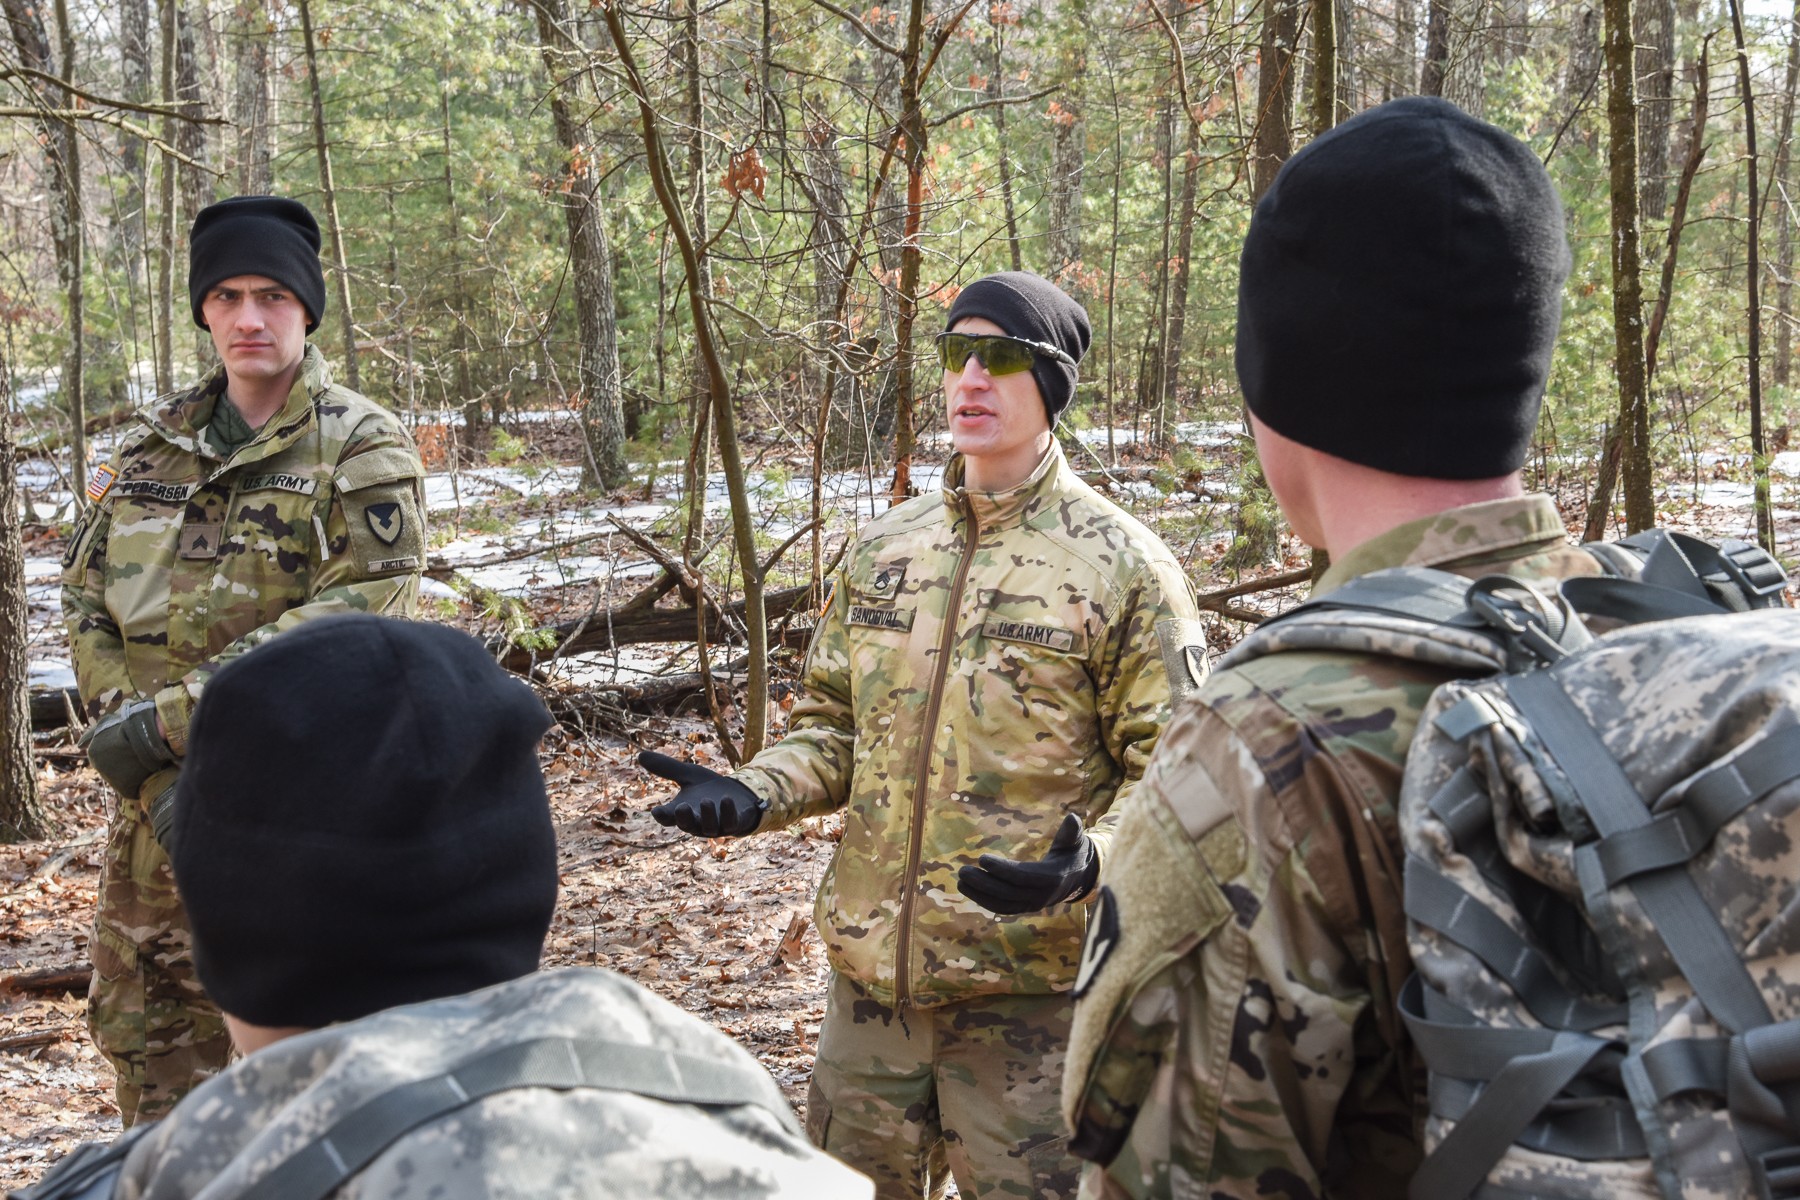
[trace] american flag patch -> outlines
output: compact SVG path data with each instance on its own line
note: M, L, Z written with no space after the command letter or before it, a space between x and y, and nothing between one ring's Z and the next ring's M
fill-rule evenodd
M118 474L111 466L103 464L96 467L86 486L86 494L91 503L99 503L111 489Z

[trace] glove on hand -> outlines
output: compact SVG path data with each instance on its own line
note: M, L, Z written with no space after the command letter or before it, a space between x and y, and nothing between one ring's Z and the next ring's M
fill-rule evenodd
M765 809L763 802L745 785L698 764L685 762L657 752L645 751L638 756L639 765L652 773L681 785L680 790L673 798L652 808L651 815L662 826L673 826L690 835L710 838L743 836L755 832L761 822Z
M154 699L138 699L126 703L89 727L78 744L87 751L90 763L120 795L128 799L136 799L140 788L156 772L178 760L158 729Z
M172 860L174 848L173 830L175 810L176 783L170 782L149 804L149 814L154 838Z
M1090 836L1083 830L1079 816L1070 812L1064 819L1044 857L1035 861L1019 861L985 853L979 858L977 866L964 865L958 872L958 886L964 895L994 913L1008 916L1038 911L1055 904L1085 896L1095 885L1099 870L1099 858Z

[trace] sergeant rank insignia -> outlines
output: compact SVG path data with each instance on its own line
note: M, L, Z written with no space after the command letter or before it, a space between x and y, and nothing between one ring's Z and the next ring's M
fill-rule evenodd
M396 502L370 504L364 511L368 527L383 544L393 545L405 529L402 505Z

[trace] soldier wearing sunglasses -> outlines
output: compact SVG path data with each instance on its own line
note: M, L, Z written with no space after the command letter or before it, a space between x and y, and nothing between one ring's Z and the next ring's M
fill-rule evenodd
M952 456L941 491L900 504L861 531L816 631L787 737L730 777L650 753L643 765L684 786L653 815L696 836L743 836L842 808L845 834L820 889L814 912L833 970L808 1106L809 1133L817 1144L875 1179L881 1198L939 1196L952 1173L965 1196L1073 1197L1078 1177L1058 1112L1058 1092L1090 896L1124 795L1136 786L1171 707L1171 683L1159 650L1157 623L1196 615L1191 589L1172 553L1155 535L1077 478L1051 431L1072 398L1091 328L1081 305L1038 276L1013 271L980 279L960 293L937 343Z

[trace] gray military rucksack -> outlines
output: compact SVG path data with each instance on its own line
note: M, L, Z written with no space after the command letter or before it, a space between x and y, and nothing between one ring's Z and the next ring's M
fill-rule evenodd
M1433 693L1407 755L1399 818L1406 856L1404 894L1415 973L1401 997L1401 1011L1429 1076L1426 1159L1411 1188L1413 1198L1650 1197L1800 1197L1800 615L1781 606L1785 575L1759 548L1656 533L1589 550L1620 577L1566 580L1555 593L1499 575L1473 581L1412 567L1368 574L1259 628L1226 663L1288 648L1379 653L1437 665L1463 676Z

